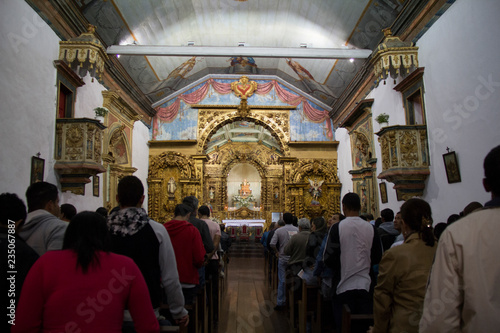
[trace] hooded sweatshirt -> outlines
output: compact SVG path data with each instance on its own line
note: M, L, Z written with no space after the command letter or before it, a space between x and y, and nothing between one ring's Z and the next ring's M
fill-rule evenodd
M25 223L18 233L21 238L41 256L47 251L56 250L61 250L62 248L64 236L68 224L42 208L29 213Z
M394 228L394 223L395 222L392 221L388 222L384 222L379 226L378 231L383 246L383 250L385 251L391 247L394 242L396 238L400 233L399 231Z
M130 207L121 210L117 210L110 214L108 218L108 226L114 246L113 252L125 254L133 259L136 263L141 262L141 265L138 265L147 283L153 305L156 309L159 304L161 299L160 280L166 295L170 312L175 320L189 314L184 307L184 298L178 274L174 251L169 234L161 224L149 219L145 210L141 208Z
M198 268L202 267L206 253L204 247L200 233L197 228L187 221L176 220L172 220L164 224L164 225L168 232L171 239L175 254L179 277L181 284L188 284L195 285L199 283L199 279Z
M159 263L159 242L154 231L149 223L149 219L145 211L140 208L131 207L111 213L108 218L108 227L110 234L111 251L132 258L139 268L145 280L148 287L152 303L154 308L159 307L161 302L160 268Z

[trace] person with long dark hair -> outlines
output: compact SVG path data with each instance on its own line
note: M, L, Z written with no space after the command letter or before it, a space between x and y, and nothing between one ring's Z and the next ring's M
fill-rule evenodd
M92 332L121 333L124 309L128 308L133 316L136 332L159 332L159 325L153 310L145 280L136 264L128 257L108 252L108 230L105 219L99 214L92 212L83 212L76 215L68 225L63 242L63 250L47 252L34 264L25 281L16 314L16 325L12 327L12 332Z
M404 237L404 244L388 249L384 254L380 263L377 283L374 293L374 322L373 333L380 332L418 332L419 321L422 314L426 285L437 246L433 233L431 208L426 201L416 198L411 198L401 206L402 230Z

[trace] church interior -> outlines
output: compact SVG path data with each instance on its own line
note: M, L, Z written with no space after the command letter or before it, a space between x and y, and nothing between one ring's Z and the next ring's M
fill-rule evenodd
M22 195L35 176L59 186L62 202L74 204L78 210L115 207L116 184L123 175L137 175L148 188L144 207L152 218L162 220L171 217L175 204L186 195L196 195L201 203L209 204L216 219L257 217L270 222L273 213L291 212L298 216L328 215L339 210L341 195L356 191L363 200L362 211L377 216L384 207L397 210L404 200L417 195L433 205L435 221L442 221L452 212L459 212L471 201L485 202L489 197L482 187L482 157L500 141L498 131L498 46L491 42L500 28L494 15L499 5L492 1L365 1L357 2L301 1L256 3L252 1L149 1L147 6L139 6L133 1L25 1L2 3L2 97L5 120L2 124L2 189ZM238 195L239 185L247 178L253 195L250 201ZM96 120L96 107L107 111L103 120ZM316 195L312 182L322 182ZM171 178L176 190L166 190ZM378 123L381 115L389 120Z
M500 142L500 67L498 46L500 2L493 0L371 0L349 1L316 0L266 1L242 0L27 0L1 1L1 97L4 120L0 125L2 148L1 192L16 193L22 199L30 183L43 180L58 186L61 203L70 203L80 211L117 207L116 192L120 178L135 174L146 188L144 207L151 219L162 223L171 219L176 205L192 194L211 209L211 218L232 228L235 237L246 236L253 241L286 211L300 217L330 216L341 211L341 197L352 191L361 197L362 212L378 216L385 207L397 212L405 200L419 196L432 206L434 223L445 222L449 214L461 212L469 202L490 200L482 185L484 156Z

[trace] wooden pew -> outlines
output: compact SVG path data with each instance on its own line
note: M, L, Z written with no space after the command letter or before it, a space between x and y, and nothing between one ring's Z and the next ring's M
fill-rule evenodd
M299 333L307 333L307 327L308 317L310 320L313 333L319 333L322 331L321 322L321 311L322 297L320 292L320 288L316 286L310 286L303 282L302 285L302 297L299 302L298 312L299 324Z
M342 310L342 328L341 333L351 333L351 331L353 324L360 325L367 328L360 329L364 332L368 331L369 326L373 326L374 321L373 314L351 314L351 310L347 304L344 304Z

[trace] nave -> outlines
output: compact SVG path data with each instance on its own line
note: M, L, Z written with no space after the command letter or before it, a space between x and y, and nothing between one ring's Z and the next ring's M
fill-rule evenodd
M245 242L233 242L229 254L230 261L226 272L225 291L220 310L220 320L218 331L220 333L289 332L289 323L286 312L280 312L274 311L275 301L275 294L266 282L264 266L265 267L264 251L261 243Z

